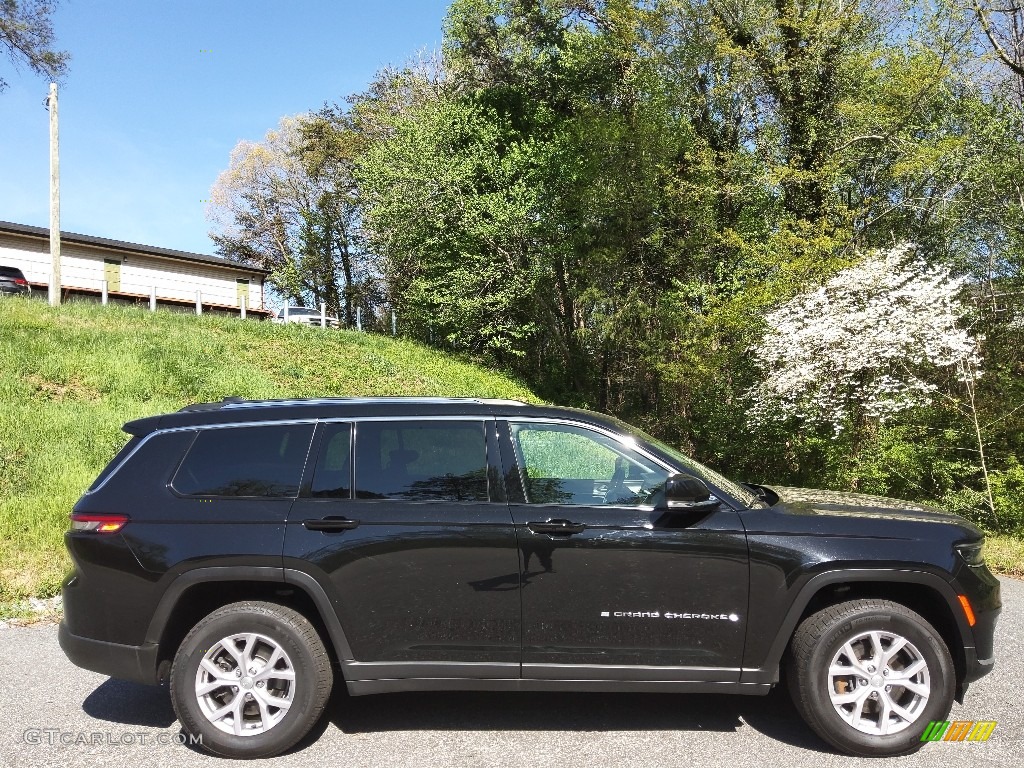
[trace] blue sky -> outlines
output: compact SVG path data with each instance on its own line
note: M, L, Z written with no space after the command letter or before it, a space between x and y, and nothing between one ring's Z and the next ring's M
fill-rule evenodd
M64 0L53 17L58 47L72 53L70 71L60 90L61 166L61 228L66 231L213 254L203 200L240 139L258 140L284 116L309 111L363 89L384 64L400 64L420 50L441 47L441 25L450 0L298 0L291 2L260 0L172 0ZM0 94L0 220L48 227L48 116L43 104L49 83L2 57L0 67L10 87Z

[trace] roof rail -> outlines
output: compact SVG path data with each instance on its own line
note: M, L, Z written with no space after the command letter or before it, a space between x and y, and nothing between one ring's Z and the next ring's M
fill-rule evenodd
M227 405L246 402L243 398L236 396L228 396L219 401L215 402L199 403L188 405L180 409L179 412L196 412L218 410Z
M514 400L475 398L394 396L383 396L379 397L341 397L263 400L246 400L239 398L226 398L219 403L211 404L209 409L218 408L233 409L311 405L374 404L372 403L389 404L416 403L429 404L456 403L476 403L490 405L503 405L526 406L525 402ZM188 409L207 410L207 408L198 408L193 406Z

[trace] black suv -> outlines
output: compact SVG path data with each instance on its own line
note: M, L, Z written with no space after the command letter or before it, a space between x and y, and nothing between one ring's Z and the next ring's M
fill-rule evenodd
M0 265L0 295L9 294L26 295L31 294L31 288L22 271L15 267L6 266Z
M1000 586L981 560L982 534L964 520L890 499L735 483L621 422L596 413L498 400L377 398L252 402L233 399L127 423L132 438L75 506L66 542L75 566L65 583L60 645L75 664L113 676L152 684L167 679L180 723L214 753L236 757L272 756L295 744L317 721L339 675L350 695L421 690L635 691L766 694L785 672L799 710L816 732L841 750L865 756L914 751L929 720L942 720L970 683L991 670Z

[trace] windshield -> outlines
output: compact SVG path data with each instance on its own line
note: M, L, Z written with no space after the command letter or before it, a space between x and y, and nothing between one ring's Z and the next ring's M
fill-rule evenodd
M727 478L687 456L678 450L637 428L620 421L616 420L623 430L637 436L663 452L695 474L704 478L733 496L749 507L754 505L763 506L764 502L754 493L749 489Z

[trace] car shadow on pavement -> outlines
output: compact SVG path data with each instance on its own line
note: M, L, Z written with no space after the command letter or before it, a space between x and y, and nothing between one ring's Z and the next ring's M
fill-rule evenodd
M328 707L328 722L346 734L355 734L388 731L505 730L518 731L647 731L658 730L732 732L745 725L775 740L801 748L831 754L832 750L804 724L784 691L774 691L766 697L685 694L519 693L401 693L350 698L343 690L336 690ZM317 738L329 725L322 721L312 737Z
M756 731L776 741L811 751L829 754L840 754L816 735L806 724L796 709L787 690L777 685L767 696L727 697L733 700L732 705L739 711L744 723ZM694 697L693 706L699 706L698 698ZM728 706L728 702L723 702L723 706Z
M169 691L166 686L151 686L113 679L109 679L93 691L83 702L82 709L89 716L99 720L123 724L160 728L167 728L174 724L177 719L170 701Z
M400 731L684 731L735 732L744 725L776 741L812 751L834 754L802 721L784 690L776 690L765 697L695 694L434 692L385 694L350 698L342 686L337 686L327 707L326 716L289 753L301 752L332 727L348 734ZM169 729L176 721L167 686L149 686L111 679L98 686L83 702L83 712L96 719L120 724Z

